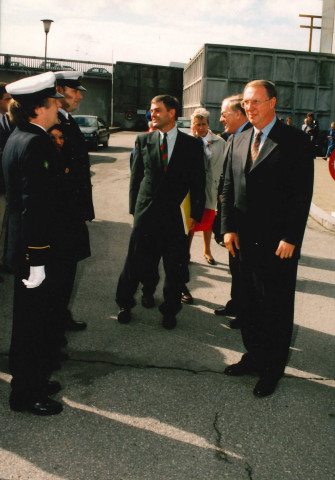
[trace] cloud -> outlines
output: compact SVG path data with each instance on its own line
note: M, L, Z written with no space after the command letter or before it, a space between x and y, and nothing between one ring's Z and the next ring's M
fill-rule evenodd
M308 30L298 28L303 19L299 18L299 13L321 14L322 0L281 0L280 4L272 0L233 0L214 0L200 1L172 0L165 2L158 0L69 0L33 0L2 0L2 52L29 55L44 56L44 33L40 18L51 18L55 21L48 36L48 53L50 57L109 62L113 60L147 63L167 64L171 61L188 62L189 58L194 56L204 43L254 46L276 48L306 50L308 43ZM318 38L316 31L314 35L316 50Z

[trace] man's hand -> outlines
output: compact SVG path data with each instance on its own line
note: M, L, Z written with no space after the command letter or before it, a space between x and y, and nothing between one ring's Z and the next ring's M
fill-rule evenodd
M27 288L35 288L37 287L44 281L45 277L45 267L43 266L34 266L36 267L31 266L30 269L30 274L28 280L24 279L22 279L22 281L26 287Z
M192 218L190 218L189 223L189 229L190 231L194 229L198 223L197 221Z
M280 259L291 258L292 258L295 247L295 245L288 243L282 240L283 241L280 241L278 248L275 253L276 255L280 257Z
M235 251L235 247L238 251L240 249L239 245L238 238L237 234L234 232L229 232L231 233L226 233L223 238L224 243L227 249L235 259L236 254Z

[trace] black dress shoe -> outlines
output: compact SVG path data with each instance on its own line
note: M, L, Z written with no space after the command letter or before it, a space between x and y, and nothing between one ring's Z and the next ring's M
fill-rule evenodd
M261 377L259 381L257 383L253 391L253 394L258 397L265 397L271 395L275 391L278 381L278 380L272 378L266 377Z
M141 301L143 307L148 308L153 308L155 305L155 301L153 296L151 295L143 295Z
M24 400L17 398L11 394L10 399L10 406L11 410L18 412L26 411L36 415L45 416L53 415L61 413L63 409L63 407L61 403L52 399L47 396L42 396L41 398L37 398L33 400Z
M119 312L118 315L118 322L122 324L129 324L131 320L131 311L129 308L125 308L121 307Z
M66 330L69 331L81 331L87 328L87 326L86 322L80 321L76 321L71 318L70 320L69 318L66 324Z
M187 289L187 292L182 292L181 301L182 303L189 304L193 304L193 298L190 292Z
M241 327L241 321L237 318L232 320L229 323L229 327L232 329L240 329Z
M242 357L241 361L235 364L229 365L224 371L225 374L229 376L242 376L248 374L254 373L256 370L254 366L244 357Z
M232 300L229 300L226 305L226 306L214 310L214 314L216 315L223 316L237 316L237 312L233 302Z
M177 324L177 321L175 316L171 315L164 315L162 324L165 329L171 330L175 328Z
M59 382L58 381L54 381L48 380L44 388L44 393L45 391L46 396L54 395L56 394L61 390L61 386Z

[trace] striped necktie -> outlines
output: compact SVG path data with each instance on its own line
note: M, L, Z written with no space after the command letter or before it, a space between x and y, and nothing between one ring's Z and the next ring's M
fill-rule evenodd
M253 143L251 147L251 159L253 164L255 160L256 160L259 153L259 148L261 141L261 136L263 132L261 131L260 131L255 135Z
M5 132L10 133L11 133L11 128L10 130L9 122L7 114L4 114L2 117L2 121L3 127Z
M167 133L164 133L163 139L160 147L161 159L163 166L165 172L167 169L168 161L168 157L167 138Z

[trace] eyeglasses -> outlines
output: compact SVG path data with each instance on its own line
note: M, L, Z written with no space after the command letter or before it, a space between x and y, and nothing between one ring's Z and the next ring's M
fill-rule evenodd
M243 100L241 103L241 105L243 108L251 106L254 107L258 107L262 104L266 102L271 100L271 98L268 99L263 101L261 100Z

